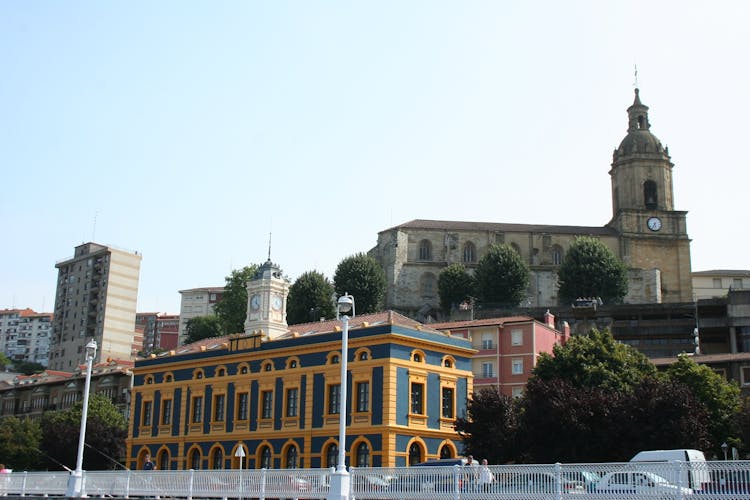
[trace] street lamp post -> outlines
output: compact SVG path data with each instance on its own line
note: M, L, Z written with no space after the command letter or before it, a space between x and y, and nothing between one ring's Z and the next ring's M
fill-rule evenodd
M723 442L721 446L724 456L724 458L725 462L728 458L727 454L728 448L728 444L725 442Z
M71 474L69 478L66 496L71 497L82 497L82 485L83 473L82 469L83 463L83 455L85 443L85 437L89 397L90 384L91 378L93 361L96 354L97 344L92 338L86 346L86 361L87 365L85 382L83 396L80 431L77 454L76 468Z
M337 318L342 320L342 353L340 362L341 367L339 429L338 460L336 470L331 476L330 488L327 500L349 500L350 476L346 468L345 460L346 442L347 394L347 369L348 347L348 324L349 318L348 314L350 311L353 318L355 314L355 304L352 296L347 293L337 299Z

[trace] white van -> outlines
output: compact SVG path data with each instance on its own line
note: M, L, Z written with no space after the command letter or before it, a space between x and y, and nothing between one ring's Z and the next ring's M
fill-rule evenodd
M692 489L696 491L703 489L704 485L710 482L710 477L704 453L701 451L693 449L674 449L670 450L653 450L641 451L631 458L630 462L650 463L660 463L681 461L686 464L682 468L681 485ZM661 467L660 472L653 471L665 477L670 477L674 474L667 475L667 469Z

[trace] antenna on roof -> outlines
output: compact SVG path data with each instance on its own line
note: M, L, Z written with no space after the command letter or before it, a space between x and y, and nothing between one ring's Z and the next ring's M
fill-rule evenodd
M268 251L268 261L272 260L271 259L271 248L272 234L273 233L269 232L269 236Z
M634 65L634 87L637 88L639 87L638 82L638 74L637 65L638 64Z

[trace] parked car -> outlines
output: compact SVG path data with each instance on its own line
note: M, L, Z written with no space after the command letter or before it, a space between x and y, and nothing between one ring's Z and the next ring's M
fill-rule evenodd
M636 471L619 471L606 473L599 481L594 490L595 493L622 494L656 496L664 494L670 498L676 498L680 495L690 495L694 492L691 488L680 487L670 483L664 478L656 474L650 472Z
M549 472L533 471L508 474L506 478L500 480L496 488L497 492L501 493L528 494L542 493L547 494L554 494L557 490L557 479L555 474ZM561 492L564 494L571 494L586 493L584 481L568 478L565 474L561 474L560 479Z
M587 492L593 492L601 478L600 474L587 470L563 470L560 475L567 480L578 482L582 484Z

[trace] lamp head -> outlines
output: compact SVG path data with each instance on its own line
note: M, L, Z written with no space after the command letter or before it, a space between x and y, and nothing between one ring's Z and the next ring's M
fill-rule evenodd
M350 294L346 293L344 295L338 298L337 303L337 310L338 314L348 314L349 312L354 310L354 300L353 296L349 295Z
M94 358L96 354L97 348L97 344L95 340L91 339L87 344L85 348L86 352L87 358Z

